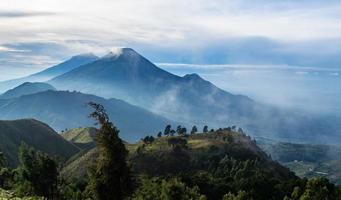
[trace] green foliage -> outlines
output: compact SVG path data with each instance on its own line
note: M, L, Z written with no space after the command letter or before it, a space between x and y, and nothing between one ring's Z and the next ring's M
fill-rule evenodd
M191 132L191 134L193 134L197 133L198 130L196 126L193 126Z
M141 140L145 143L143 144L150 144L154 142L155 140L156 139L152 136L147 136Z
M4 167L5 167L6 163L6 159L4 153L0 151L0 169Z
M304 191L299 200L320 200L325 199L327 200L332 199L336 199L336 195L335 186L328 181L328 179L322 178L311 178L307 183Z
M156 178L148 179L144 178L141 185L136 192L132 200L205 200L206 198L205 196L200 194L198 187L189 188L185 183L181 182L179 179L175 178L167 179L169 180Z
M8 167L16 167L19 163L18 157L19 147L22 141L40 151L47 153L48 155L55 156L64 161L68 159L72 156L76 154L79 150L76 146L65 140L52 129L47 125L43 123L33 119L21 119L23 120L3 121L0 120L0 147L6 157Z
M93 197L94 198L100 200L121 200L130 195L131 189L131 179L130 170L126 162L128 152L118 135L119 131L110 121L103 106L92 102L88 104L96 110L89 115L98 121L97 122L101 125L96 137L96 147L98 151L98 159L95 168L91 169L89 188Z
M160 131L157 135L158 138L162 137L162 132Z
M42 196L49 198L53 196L56 191L57 177L58 175L56 162L45 154L36 150L29 146L24 143L22 143L19 149L19 157L20 165L18 169L18 175L19 181L17 189L20 194L26 194Z
M239 191L237 195L231 194L233 193L229 193L225 195L224 195L222 200L252 200L250 199L249 199L247 193L244 191Z
M64 182L59 184L58 193L59 191L59 199L64 200L80 200L85 199L82 191L83 187L75 183L66 183Z
M164 133L165 136L168 136L170 133L171 129L171 125L167 125L165 128Z

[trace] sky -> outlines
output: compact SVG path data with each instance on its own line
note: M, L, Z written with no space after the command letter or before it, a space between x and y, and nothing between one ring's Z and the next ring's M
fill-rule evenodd
M293 65L315 67L341 67L341 58L338 58L341 52L341 2L333 0L328 1L320 0L284 0L280 1L274 0L167 0L67 0L0 0L0 80L18 77L41 70L79 53L92 52L101 56L116 47L131 47L155 62L161 63L236 64L270 64Z

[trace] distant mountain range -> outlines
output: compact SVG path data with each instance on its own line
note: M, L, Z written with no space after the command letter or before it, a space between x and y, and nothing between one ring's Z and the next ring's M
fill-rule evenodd
M85 105L91 101L104 105L111 119L121 132L120 135L123 139L130 141L136 141L149 134L155 134L159 131L164 129L164 127L172 121L152 113L146 110L129 104L121 100L115 99L106 99L92 95L88 95L77 92L55 91L50 90L48 91L22 96L18 98L0 100L0 119L9 119L32 118L45 122L58 131L78 127L86 127L94 125L95 121L88 117L91 109Z
M55 78L48 82L61 90L74 90L108 98L117 98L122 99L132 104L140 106L167 117L175 119L179 121L204 124L214 121L216 125L229 122L232 120L239 121L238 118L248 116L253 108L254 102L246 96L233 95L218 88L209 82L204 80L196 74L192 74L181 77L172 74L159 68L133 50L128 48L123 48L119 54L110 53L94 62L82 66Z
M282 110L256 102L245 96L232 94L222 90L211 83L203 79L198 74L190 74L183 77L177 76L159 68L132 49L128 48L124 48L118 53L111 53L91 63L84 65L52 79L49 83L62 90L74 90L97 95L108 98L117 98L122 99L132 104L140 106L153 112L174 120L189 124L206 125L217 127L223 127L233 125L241 126L248 130L251 134L284 139L293 139L296 141L308 140L317 142L326 141L333 137L339 137L337 134L341 127L341 119L331 116L315 116L310 113L306 113L299 111L294 111Z
M63 74L82 65L92 62L98 59L98 57L92 54L82 54L73 57L66 61L42 71L28 76L16 79L0 82L0 93L2 93L10 89L26 82L43 82L62 74Z
M173 74L161 69L132 49L128 48L123 48L114 53L110 53L101 58L91 55L76 56L61 64L29 77L40 77L45 74L52 78L46 82L59 90L79 91L74 93L66 92L48 91L24 96L14 99L0 100L0 119L14 119L24 117L34 117L47 123L58 130L91 125L91 121L86 118L89 110L83 108L84 104L91 100L105 105L109 112L112 119L122 131L123 138L129 140L135 140L146 134L154 134L172 120L184 125L208 125L213 128L230 126L234 125L242 127L251 134L255 136L261 136L296 142L332 142L341 137L338 133L341 129L341 119L335 116L315 115L297 110L284 110L257 102L243 95L234 95L219 88L195 74L189 74L182 77Z
M26 82L14 88L9 90L0 96L0 99L7 99L19 97L25 95L32 94L49 90L56 90L52 85L45 83L41 83L37 82L35 83Z

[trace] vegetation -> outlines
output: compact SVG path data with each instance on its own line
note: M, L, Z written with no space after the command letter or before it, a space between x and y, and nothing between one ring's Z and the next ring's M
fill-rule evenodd
M110 121L102 105L100 105L92 102L88 104L96 110L89 116L95 119L101 125L96 137L96 147L99 154L95 168L91 169L90 180L88 187L91 193L91 196L99 200L122 200L130 194L132 185L130 171L127 165L126 160L128 153L122 141L118 135L119 131Z
M79 152L79 148L69 142L65 140L52 129L47 125L39 121L32 119L21 119L23 120L4 121L0 121L0 147L6 157L7 163L10 167L16 167L19 163L18 155L19 151L19 147L22 141L38 150L46 153L51 156L55 156L62 161L65 161L74 155Z
M205 133L197 133L197 127L193 126L189 134L184 126L178 126L176 136L171 126L167 126L163 134L158 133L157 137L147 136L134 144L124 143L119 137L119 131L110 121L103 107L95 103L89 103L95 110L90 116L94 118L100 126L99 130L96 130L95 141L88 140L89 132L77 128L67 134L68 139L75 144L81 142L94 144L94 148L85 148L67 162L58 162L52 157L23 143L19 150L19 166L15 169L8 169L4 157L0 152L0 181L1 185L0 198L11 198L22 197L26 199L59 199L63 200L74 199L101 199L165 200L181 199L186 200L280 200L320 200L324 199L333 200L341 199L341 188L331 183L325 178L302 179L296 176L288 169L273 160L269 155L259 148L255 141L245 134L243 130L235 126L208 131L208 127L204 128Z
M299 176L303 178L304 177L312 178L313 177L323 177L327 178L334 183L341 185L341 147L333 145L304 144L280 143L263 140L258 142L261 148L266 152L271 155L274 160L278 160L281 164L289 168Z
M20 164L17 171L17 185L18 183L17 189L20 194L27 195L36 195L45 197L49 199L54 198L57 186L57 177L58 175L56 162L47 155L41 152L35 150L24 143L22 143L20 147L19 156Z

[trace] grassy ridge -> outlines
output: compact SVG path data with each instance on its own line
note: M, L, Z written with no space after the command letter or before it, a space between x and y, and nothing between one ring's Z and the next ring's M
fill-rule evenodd
M292 175L289 170L272 161L256 144L256 143L247 136L240 133L228 131L218 131L213 133L189 135L185 137L181 136L167 137L156 138L151 144L146 144L141 141L134 144L126 144L129 154L129 161L134 172L140 174L158 175L180 173L189 170L199 170L205 167L201 160L221 158L228 156L242 160L253 159L261 160L264 164L264 168L268 168L272 172L278 177L290 176ZM97 155L96 149L91 149L68 163L62 171L63 176L70 179L74 179L85 178L87 168L91 163L95 163ZM180 150L171 142L173 139L185 141Z
M18 163L18 152L21 142L25 142L27 144L52 156L56 156L59 159L64 160L68 159L75 154L81 150L78 147L69 142L65 140L51 128L47 125L39 121L32 119L21 119L23 120L4 121L0 121L0 148L5 154L7 161L10 166L16 166Z

